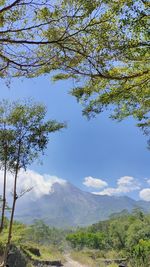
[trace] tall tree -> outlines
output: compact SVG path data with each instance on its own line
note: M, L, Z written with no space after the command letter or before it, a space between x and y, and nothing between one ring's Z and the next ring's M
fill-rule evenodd
M12 106L7 105L6 109L10 110L6 122L15 135L15 137L13 140L13 145L9 157L8 164L9 168L14 174L13 197L13 201L10 219L9 229L7 243L5 252L4 263L4 267L7 260L7 256L12 236L12 231L14 216L15 208L17 199L23 195L26 191L26 190L20 193L17 192L17 184L18 176L19 172L22 168L26 170L27 166L31 164L39 155L41 153L43 153L47 146L49 138L49 134L53 132L57 131L65 127L65 123L59 123L55 121L45 121L46 109L43 105L35 104L30 101L26 103L14 103L10 105ZM2 155L4 151L0 151Z
M15 138L14 131L12 131L9 127L8 118L10 110L8 109L6 109L6 107L8 103L7 101L2 101L0 104L0 166L3 171L4 175L3 176L3 186L2 205L2 210L0 226L0 234L3 230L4 226L4 221L6 205L6 196L7 178L7 172L9 169L9 164L8 164L10 157L12 148Z
M1 50L0 57L0 73L1 77L23 76L34 77L55 70L60 70L60 74L56 75L55 79L61 79L72 78L76 80L75 87L72 91L72 95L76 96L83 104L83 113L89 117L98 114L110 105L115 109L111 116L119 120L132 115L139 122L139 126L145 129L147 135L150 124L149 114L150 108L149 67L149 4L149 0L122 0L118 1L100 0L89 1L79 0L60 0L56 1L52 4L50 0L39 1L21 0L12 1L10 0L1 1L0 18L1 22L0 39Z

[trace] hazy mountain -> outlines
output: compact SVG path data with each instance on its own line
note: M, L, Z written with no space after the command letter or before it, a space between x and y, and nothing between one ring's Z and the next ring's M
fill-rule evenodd
M36 219L42 219L46 223L52 226L60 227L75 226L83 226L91 224L108 218L112 214L120 212L125 209L130 212L135 208L142 208L146 212L150 212L150 202L136 201L128 197L124 196L120 197L108 196L104 196L96 195L83 191L69 183L62 184L56 183L52 186L49 194L43 196L38 199L24 202L19 200L18 203L16 215L16 219L17 219L26 223L32 223Z

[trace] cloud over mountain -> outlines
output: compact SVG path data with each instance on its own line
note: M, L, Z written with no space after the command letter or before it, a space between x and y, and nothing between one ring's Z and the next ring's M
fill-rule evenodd
M126 193L132 192L133 191L138 190L140 189L140 185L138 181L133 177L129 176L124 176L120 178L117 181L117 186L113 188L114 187L109 187L103 190L104 191L96 192L92 192L95 194L102 195L106 195L110 196L115 195L120 195Z
M56 176L52 176L47 174L41 174L35 171L28 169L27 171L21 170L18 177L17 189L18 195L22 192L32 188L32 190L26 193L23 197L22 201L30 200L31 199L35 200L45 195L49 195L49 193L53 193L53 186L56 182L64 186L67 182L67 181ZM150 188L142 188L138 180L131 176L124 176L118 179L115 187L110 187L106 181L101 179L92 177L93 176L89 176L84 178L83 184L87 187L92 188L99 189L99 191L92 193L98 195L117 196L124 195L134 191L139 191L139 198L146 201L150 201ZM12 194L14 176L10 172L7 175L7 196L9 201ZM3 186L3 171L0 170L0 195L2 194ZM147 179L147 183L150 184L150 179Z
M87 177L85 177L84 180L83 184L88 187L98 188L102 188L107 186L108 185L107 182L101 179L96 178L89 176Z
M21 170L18 177L17 189L18 195L22 192L27 190L30 188L32 188L33 189L24 196L25 197L29 197L35 199L41 197L41 196L49 194L52 189L52 185L57 182L57 183L64 184L66 183L66 181L56 176L52 176L45 174L42 175L32 170L27 170L26 172L22 170ZM13 187L13 182L14 178L12 174L8 172L7 177L7 194L10 198ZM0 194L2 194L3 182L3 173L4 172L0 171Z

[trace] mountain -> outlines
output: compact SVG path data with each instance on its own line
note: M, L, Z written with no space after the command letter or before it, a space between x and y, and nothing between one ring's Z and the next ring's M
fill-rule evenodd
M150 202L136 201L126 196L118 197L110 196L106 196L95 195L91 193L85 192L67 182L63 184L54 183L48 195L44 195L36 200L30 200L25 202L19 200L16 213L16 219L24 222L25 223L33 223L34 219L43 220L47 224L51 226L59 227L78 226L85 226L109 218L110 215L116 213L126 210L129 212L136 208L140 208L146 212L150 212Z

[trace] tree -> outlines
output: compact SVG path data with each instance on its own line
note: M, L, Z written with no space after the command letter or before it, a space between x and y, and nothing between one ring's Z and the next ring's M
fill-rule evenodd
M73 41L72 36L81 31L81 27L78 31L77 26L80 20L84 19L86 15L90 11L90 7L85 5L82 1L78 4L74 1L59 0L52 4L50 0L39 1L37 0L5 0L0 2L0 44L1 48L0 59L0 76L6 78L4 77L22 76L33 77L42 73L46 73L54 69L57 69L59 65L58 61L62 53L63 56L66 49L69 50L70 45L69 43ZM61 63L62 63L63 58L62 56Z
M5 209L7 208L6 203L6 187L7 179L6 174L7 176L7 171L9 168L8 162L10 158L13 143L15 139L15 137L14 133L10 128L9 130L8 118L10 110L8 108L6 111L6 105L7 107L8 103L7 101L2 101L0 104L0 153L0 164L1 168L4 172L3 183L3 187L2 206L2 210L0 226L0 233L3 231L4 225Z
M13 197L13 201L10 219L8 236L4 260L4 267L7 260L7 256L12 236L12 229L14 217L15 208L17 199L23 195L31 189L28 188L18 194L17 189L18 172L22 169L26 170L27 166L31 164L39 155L39 154L43 153L47 146L49 138L49 134L58 130L62 129L66 125L63 123L59 123L55 121L45 121L46 109L43 105L32 103L31 101L23 103L15 102L5 107L9 111L6 123L14 134L13 145L11 145L11 150L9 155L8 166L9 170L14 173ZM0 153L2 156L5 152L1 149ZM3 185L6 186L6 184Z
M149 64L148 17L148 1L119 1L119 6L117 1L96 1L100 4L92 12L93 25L87 27L85 32L80 33L74 36L74 44L70 45L70 52L67 53L68 59L64 56L64 70L69 74L58 74L55 79L62 79L67 77L71 77L79 81L73 89L71 93L83 104L83 114L89 117L94 116L101 112L110 106L113 111L111 117L115 119L121 120L132 115L138 122L138 126L142 128L145 134L149 134L150 119L149 115L150 109ZM72 55L74 50L74 60ZM78 54L78 60L75 59ZM102 12L102 6L104 10Z
M135 264L133 265L139 267L141 267L139 266L146 267L149 265L150 259L150 253L149 255L150 249L150 240L145 240L141 239L136 246L133 247L131 263Z
M39 1L19 0L12 2L6 0L2 2L0 11L1 25L0 37L1 51L0 73L2 77L24 76L33 77L56 70L60 70L60 73L55 76L55 80L60 79L73 78L77 82L71 93L83 104L83 114L89 117L94 116L110 106L113 110L112 117L120 120L129 116L133 116L139 122L138 126L144 130L145 134L149 134L150 119L149 118L150 104L149 71L149 45L148 28L149 24L148 15L149 0L120 0L118 6L118 1L101 0L87 1L64 0L54 1L53 5L50 0Z
M99 249L101 250L105 248L105 235L102 233L101 232L93 233L85 231L78 231L75 233L71 233L67 235L66 240L70 242L71 246L74 248L78 248L80 250L84 248L85 247L93 249Z

